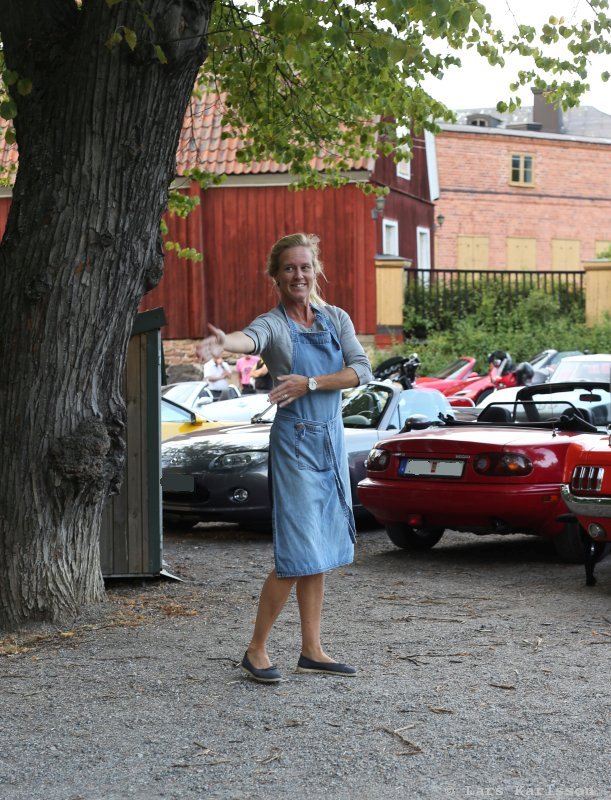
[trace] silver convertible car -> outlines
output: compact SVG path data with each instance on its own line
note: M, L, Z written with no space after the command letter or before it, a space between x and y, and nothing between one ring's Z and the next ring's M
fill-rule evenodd
M269 527L271 523L270 495L268 484L268 454L270 429L275 413L274 406L255 416L249 424L202 429L166 440L162 445L162 463L163 511L166 524L170 527L190 528L199 521L220 521L245 523L252 527ZM349 466L354 513L364 512L358 499L357 486L366 473L364 463L369 452L378 440L403 429L427 427L454 413L447 399L438 390L414 389L403 390L395 384L375 381L343 392L342 412Z

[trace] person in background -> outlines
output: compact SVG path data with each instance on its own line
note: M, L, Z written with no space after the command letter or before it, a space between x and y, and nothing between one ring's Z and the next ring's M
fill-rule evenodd
M205 362L204 367L204 378L210 385L210 389L215 397L219 398L223 392L229 388L229 379L231 376L231 370L228 364L222 359L222 353L214 356Z
M318 255L318 237L299 233L283 237L270 249L266 272L276 287L280 301L276 308L258 317L242 331L226 332L209 324L211 335L201 342L205 354L218 357L224 351L261 354L275 383L268 396L278 407L270 434L270 463L274 565L261 591L253 635L240 665L250 678L262 683L276 683L281 680L280 670L270 661L266 646L273 626L295 585L301 625L301 650L296 671L341 676L355 676L356 668L332 659L324 650L321 641L321 622L326 571L351 563L354 555L355 529L341 411L341 391L372 380L370 363L355 334L349 315L338 307L327 305L320 296L317 278L323 274Z
M273 387L273 382L266 365L263 359L259 358L256 368L252 371L251 375L254 380L254 385L256 393L269 393Z
M239 377L240 387L242 394L248 394L256 392L253 383L252 374L258 363L259 359L255 355L245 354L240 357L236 362L235 367Z

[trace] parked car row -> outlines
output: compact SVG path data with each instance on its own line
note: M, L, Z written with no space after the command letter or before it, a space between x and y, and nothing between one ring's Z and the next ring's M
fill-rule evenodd
M354 388L343 393L342 411L349 461L353 508L357 514L370 513L385 526L392 543L405 549L427 549L454 530L480 534L525 532L552 540L560 557L585 563L587 585L594 584L594 566L611 540L611 451L607 427L611 419L611 392L608 376L611 356L583 356L564 359L554 373L553 381L509 390L497 390L482 406L464 410L452 406L448 397L425 383L408 390L386 379ZM189 528L199 521L235 521L269 528L271 517L268 468L269 431L275 412L265 395L253 395L214 404L218 423L204 422L162 443L164 517L169 525ZM605 380L584 380L584 370L601 378ZM248 422L238 422L236 418L247 413ZM564 374L573 379L559 381Z

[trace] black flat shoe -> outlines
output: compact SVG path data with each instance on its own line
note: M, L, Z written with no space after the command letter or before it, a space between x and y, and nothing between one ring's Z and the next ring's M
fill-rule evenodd
M246 652L241 663L241 668L249 677L258 682L265 683L278 683L281 679L281 674L277 667L273 665L267 668L257 668L252 665L248 657Z
M347 677L352 677L356 676L357 672L356 668L343 663L331 662L318 662L310 659L301 654L297 666L297 672L304 673L319 673Z

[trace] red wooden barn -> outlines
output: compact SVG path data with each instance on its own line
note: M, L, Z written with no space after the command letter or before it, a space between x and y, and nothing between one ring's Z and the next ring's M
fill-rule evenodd
M142 300L141 311L163 306L168 323L162 331L167 364L193 360L192 341L204 335L208 321L230 330L240 328L277 302L264 270L270 244L285 234L300 231L318 234L321 241L321 255L328 281L322 283L324 299L349 311L358 334L364 341L383 345L401 334L402 299L406 268L431 268L434 203L438 195L434 138L427 134L414 138L411 159L396 163L388 157L354 163L348 175L351 183L339 189L293 191L289 187L291 176L288 167L269 161L245 164L236 161L239 140L221 138L221 99L212 93L192 102L186 115L177 156L178 181L185 191L200 194L200 205L185 219L169 216L169 238L203 253L202 263L179 259L173 251L167 254L163 280ZM226 177L222 185L203 190L180 176L192 166ZM365 195L358 185L368 182L390 188L383 209L376 210L375 197ZM10 193L0 199L0 231L4 229Z
M200 193L200 205L187 219L169 218L170 238L203 252L203 264L179 260L173 252L166 256L165 275L157 288L144 297L143 310L163 305L168 323L163 333L168 363L180 358L180 347L173 348L168 340L191 340L205 334L207 321L229 330L237 329L276 303L276 296L265 274L265 260L271 244L283 235L298 231L316 233L321 239L321 255L327 279L322 285L325 299L349 311L358 334L366 341L384 344L401 332L402 292L405 267L430 269L435 198L438 194L434 138L428 134L414 138L412 159L397 164L389 157L355 163L349 173L350 183L340 189L290 190L291 175L287 167L271 161L243 164L236 159L239 140L221 138L221 102L215 94L193 101L185 120L177 157L178 175L195 166L225 177L222 185L201 191L196 185L187 190ZM382 211L375 212L375 197L365 195L358 186L365 182L390 187Z

